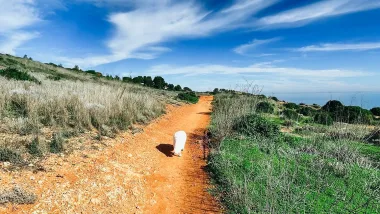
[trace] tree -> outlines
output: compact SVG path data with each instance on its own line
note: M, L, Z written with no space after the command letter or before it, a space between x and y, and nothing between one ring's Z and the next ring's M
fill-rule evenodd
M372 114L376 116L380 116L380 107L376 107L371 109Z
M172 84L168 84L168 90L174 90L174 85Z
M151 76L144 76L143 78L143 82L145 86L152 87L154 86L154 83Z
M79 71L80 69L78 65L75 65L73 69L74 70Z
M154 87L158 89L164 89L165 85L165 81L164 78L161 77L161 76L157 76L153 79L154 85Z
M122 80L124 82L132 82L132 77L123 77Z
M25 54L23 58L26 59L28 59L28 56Z
M183 90L185 91L187 91L191 92L192 90L188 87L184 87Z
M340 101L335 100L331 100L327 102L322 108L324 110L328 112L338 112L343 110L344 106Z
M143 77L141 76L137 76L139 77L135 77L132 79L133 83L139 84L143 83Z
M215 94L219 93L219 89L217 88L216 87L213 91L213 94Z
M28 57L30 58L28 59L32 61L33 60L32 57Z
M114 79L118 81L120 81L120 77L116 75Z
M182 89L183 88L179 85L176 85L174 88L175 91L181 91Z
M58 67L63 68L63 65L61 64L59 64Z

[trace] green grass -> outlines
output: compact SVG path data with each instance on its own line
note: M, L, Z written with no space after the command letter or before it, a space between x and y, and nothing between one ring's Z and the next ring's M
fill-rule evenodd
M253 134L232 129L232 131L224 132L224 137L212 145L212 149L208 163L208 169L215 184L214 194L219 197L226 208L226 213L377 213L380 209L380 173L379 166L380 147L353 140L360 139L362 130L353 130L354 126L336 125L330 127L301 121L297 125L305 125L305 129L299 130L303 137L299 137L280 133L271 135ZM246 115L252 115L255 100L229 97L217 95L214 100L214 110L210 130L218 134L222 127L229 127L227 122L220 122L223 118L227 118L231 121L238 121ZM266 119L273 124L282 125L284 121L279 116L264 114ZM255 130L262 125L250 122L250 126L243 126L247 129ZM333 131L340 134L333 137L328 134ZM354 133L347 135L347 131Z
M223 141L220 151L211 154L209 163L209 167L213 177L218 186L218 192L222 194L222 199L230 213L254 213L258 212L293 213L376 213L380 207L378 200L380 194L374 190L379 188L379 170L365 167L356 163L360 156L343 141L339 142L341 146L334 146L337 142L326 142L322 141L312 142L303 139L299 142L285 142L281 140L272 143L270 139L254 138L239 140L229 138ZM346 156L352 160L347 163L346 157L336 156L343 148L350 150L354 155ZM371 148L370 152L377 152ZM316 144L324 144L319 146Z

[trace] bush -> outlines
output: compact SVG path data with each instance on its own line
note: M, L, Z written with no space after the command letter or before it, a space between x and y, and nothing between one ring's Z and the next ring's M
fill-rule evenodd
M235 123L233 127L233 130L241 134L247 135L248 136L252 136L259 135L267 137L274 137L279 135L280 131L279 126L273 122L269 121L266 119L256 114L249 114L251 115L244 116L238 119Z
M327 125L331 125L333 124L333 120L331 116L327 113L323 111L319 111L321 112L316 113L314 117L314 122L320 124Z
M10 203L21 204L32 204L36 202L37 198L38 197L34 194L24 190L20 187L16 186L9 190L4 190L0 192L0 204Z
M55 153L59 153L64 151L64 138L63 138L61 133L55 133L54 135L53 133L53 137L50 144L50 152Z
M6 148L0 148L0 161L5 162L10 162L15 164L19 164L24 162L20 154L19 154L15 152L10 149Z
M312 106L315 108L319 109L320 107L321 109L321 106L317 104L314 103Z
M179 99L187 101L195 104L196 103L200 100L199 99L197 95L196 96L195 92L185 92L183 93L179 93L178 96Z
M35 156L40 157L43 155L43 152L41 151L38 137L36 137L27 147L30 154Z
M257 104L256 109L258 112L263 113L270 113L270 114L274 113L274 107L268 102L261 102Z
M271 97L269 98L273 100L277 102L280 100L276 97Z
M305 107L305 106L297 110L298 113L303 115L306 116L314 116L316 112L316 110L309 107Z
M294 103L287 103L283 105L285 106L285 107L289 109L295 109L296 110L300 108L301 107Z
M369 111L371 111L373 115L378 116L380 116L380 107L376 107L374 108L373 108Z
M299 120L300 118L299 114L295 111L290 109L285 109L282 113L285 118L293 120Z
M347 106L343 108L343 113L341 121L349 123L360 123L369 124L372 122L373 118L372 112L368 110L362 108L358 106Z
M322 108L323 110L331 113L334 112L339 112L343 111L344 105L339 101L335 100L331 100L327 102Z
M26 72L22 71L17 70L19 69L9 67L3 70L0 70L0 76L3 76L8 79L11 79L23 81L29 81L34 82L38 84L41 84L41 82L37 79L34 77L30 75Z

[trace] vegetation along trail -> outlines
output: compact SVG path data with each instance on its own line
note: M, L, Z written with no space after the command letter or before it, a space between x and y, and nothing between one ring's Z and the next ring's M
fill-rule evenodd
M209 186L207 174L202 170L206 164L203 158L203 152L200 142L203 132L210 122L211 96L203 96L197 104L178 107L168 106L166 114L144 128L143 132L133 135L129 133L122 134L114 139L105 140L94 144L99 148L80 151L75 151L71 154L47 159L42 163L43 171L24 170L20 171L1 172L0 185L10 185L19 184L28 188L38 195L37 202L31 205L13 205L9 204L0 208L0 212L7 213L11 212L22 213L91 213L95 212L100 213L216 213L220 211L218 204L206 191ZM183 130L188 134L187 144L182 157L170 157L169 153L172 149L172 138L174 131Z

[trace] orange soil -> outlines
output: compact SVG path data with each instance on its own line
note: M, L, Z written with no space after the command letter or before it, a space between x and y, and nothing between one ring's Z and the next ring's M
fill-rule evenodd
M198 141L202 139L202 134L210 121L211 96L203 96L198 104L178 107L167 106L168 113L144 128L144 132L134 136L129 133L125 133L114 139L105 140L100 146L94 141L83 142L95 144L97 150L78 150L69 155L63 156L55 155L44 160L42 164L47 172L34 172L27 170L9 172L5 170L0 170L0 186L10 187L16 184L31 190L38 195L38 201L32 205L10 205L0 206L0 213L141 213L221 213L218 203L207 192L209 186L207 173L202 169L205 165L202 147ZM172 147L172 135L179 130L185 130L188 134L188 140L182 157L167 157Z

